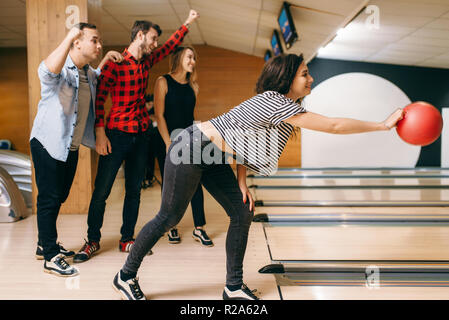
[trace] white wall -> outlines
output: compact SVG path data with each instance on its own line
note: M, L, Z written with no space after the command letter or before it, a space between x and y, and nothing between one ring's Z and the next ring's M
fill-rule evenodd
M415 167L420 153L420 147L407 144L400 139L395 130L347 135L335 135L302 129L302 167ZM393 83L381 77L366 73L346 73L328 79L319 84L305 100L305 107L310 111L332 117L346 117L369 121L384 121L395 109L404 107L411 102L407 95Z

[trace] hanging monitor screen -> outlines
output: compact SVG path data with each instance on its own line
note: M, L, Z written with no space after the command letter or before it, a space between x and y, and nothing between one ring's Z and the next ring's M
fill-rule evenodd
M271 44L274 55L276 56L284 52L281 45L279 36L277 30L274 30L273 33L271 40Z
M272 54L270 50L266 50L264 57L264 60L265 62L269 60L272 56Z
M294 23L294 22L291 15L290 8L290 4L286 2L284 2L280 13L278 18L278 22L280 27L282 36L286 45L287 49L291 47L293 43L297 41L298 37Z

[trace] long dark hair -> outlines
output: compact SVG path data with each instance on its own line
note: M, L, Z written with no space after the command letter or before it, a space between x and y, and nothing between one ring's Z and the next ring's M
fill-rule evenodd
M295 76L299 67L304 60L303 54L298 55L294 54L282 54L271 58L266 62L256 85L256 93L259 94L268 91L275 91L284 94L288 93L293 82ZM295 127L291 136L294 140L299 137L300 129L301 128ZM302 104L302 98L296 101L296 103Z
M289 91L294 78L299 67L304 60L303 55L289 54L288 55L282 54L272 58L267 61L257 82L256 87L256 93L260 94L266 91L275 91L286 95Z

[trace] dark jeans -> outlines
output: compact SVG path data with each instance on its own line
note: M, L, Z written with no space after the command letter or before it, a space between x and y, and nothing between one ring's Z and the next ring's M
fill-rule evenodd
M149 140L148 151L147 164L145 178L149 183L155 177L154 170L156 157L159 164L165 159L165 145L160 135L157 127L151 127L149 130Z
M206 164L201 155L204 149L214 145L204 136L199 148L193 147L199 135L193 133L198 128L191 126L184 131L189 137L187 142L180 135L172 144L167 155L165 165L165 182L162 193L162 201L159 213L143 227L138 235L122 270L126 273L131 274L137 273L143 259L163 234L179 223L200 182L219 203L223 207L230 218L230 222L227 234L226 243L227 274L226 285L241 285L243 275L243 261L247 243L249 230L254 213L249 211L249 204L243 203L242 196L237 180L231 167L227 164ZM190 163L175 164L171 155L173 153L180 155L182 151L177 152L180 147L190 148ZM219 152L223 162L225 154L216 147L213 152Z
M57 232L56 223L60 208L67 198L74 179L78 160L78 151L70 151L66 162L56 160L49 155L47 151L37 139L33 138L30 142L30 146L35 173L36 182L38 190L37 205L38 243L43 247L44 259L48 261L59 253L59 247L57 243Z
M146 179L150 181L154 175L154 171L155 159L156 157L158 162L162 179L161 188L163 188L164 172L166 152L166 146L156 126L154 129L151 129L150 136L149 149L147 167ZM193 196L191 201L192 213L195 227L200 227L206 225L204 206L204 196L201 184L199 184Z
M122 242L133 238L135 226L137 221L140 202L140 197L141 185L144 177L147 158L148 133L128 133L117 130L105 130L111 144L112 152L108 155L104 156L100 156L94 190L89 208L88 219L88 228L87 235L89 240L99 242L101 237L100 230L103 224L106 201L109 196L118 171L123 161L125 162L125 196L122 215L123 223L120 231Z
M204 206L204 196L202 187L201 182L196 189L190 202L191 204L193 218L195 227L201 227L206 224ZM165 163L166 155L166 146L159 134L159 137L163 144L159 144L159 149L157 152L158 157L157 157L161 174L162 182L161 188L163 188L164 174Z

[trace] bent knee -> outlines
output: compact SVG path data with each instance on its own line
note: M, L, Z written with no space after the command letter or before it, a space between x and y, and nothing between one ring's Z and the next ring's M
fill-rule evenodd
M245 205L243 206L237 210L233 216L231 216L231 220L237 220L241 223L247 225L251 224L252 221L254 216L254 212L249 210L249 206Z
M179 224L180 221L182 217L183 216L179 217L168 214L170 213L159 212L157 216L156 217L158 226L160 231L164 233L167 232L174 227Z

